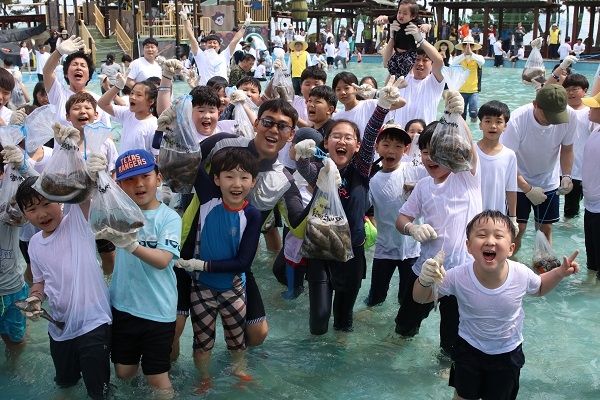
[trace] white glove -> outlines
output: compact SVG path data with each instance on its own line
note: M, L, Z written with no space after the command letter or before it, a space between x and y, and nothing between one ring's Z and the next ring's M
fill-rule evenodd
M519 229L518 225L517 218L516 216L512 217L509 217L510 220L513 225L513 226L515 230L515 235L518 235L520 230Z
M246 19L243 25L245 28L249 26L252 22L253 21L251 17L250 18L250 13L246 13Z
M206 262L202 260L196 259L185 260L180 258L174 262L174 267L181 268L189 272L200 271L205 271L206 267Z
M96 240L100 239L104 239L109 241L113 243L117 247L123 249L129 253L133 253L139 246L137 239L138 232L137 231L130 233L125 233L117 231L110 227L106 227L101 230L95 234Z
M526 196L534 206L536 206L544 202L547 198L547 197L544 193L543 189L540 187L533 187L533 185L529 192L526 193Z
M36 296L31 296L24 300L28 303L28 309L33 311L20 311L24 316L32 321L36 321L39 320L39 316L41 313L41 300Z
M378 100L377 105L385 109L390 109L392 105L396 103L400 99L400 95L398 90L398 86L403 82L403 79L396 80L394 76L391 76L388 82L379 92L379 96Z
M429 258L423 263L418 279L422 286L428 287L435 283L436 284L441 284L446 274L446 272L443 266L433 259Z
M541 49L543 42L543 38L541 37L539 37L531 41L530 45L533 49L534 47L540 49Z
M398 31L399 31L400 27L398 21L394 21L390 26L390 37L393 38L393 34Z
M80 139L80 132L76 128L62 125L58 122L55 122L52 126L54 133L54 138L58 144L62 144L67 138L71 138L75 143L78 143Z
M188 75L187 82L189 86L193 89L199 85L201 76L196 74L196 72L194 68L193 68L188 71Z
M24 108L20 108L13 112L10 118L9 125L15 125L22 126L24 123L24 121L27 116L27 114Z
M127 79L127 78L120 73L117 73L115 77L115 87L116 87L120 90L122 90L125 86Z
M310 158L316 154L316 144L314 140L310 139L306 139L301 141L294 146L296 152L295 159L297 162L301 157L306 159Z
M107 75L103 74L99 74L98 77L98 79L101 84L103 83L106 78L107 80Z
M575 56L571 55L569 55L561 62L560 67L563 71L565 71L573 64L577 62L577 58Z
M418 224L414 224L409 228L409 233L415 240L419 242L423 242L428 240L437 239L437 234L433 228L428 224L424 224L420 225Z
M68 55L75 53L84 49L85 44L83 40L79 37L73 35L68 39L61 42L55 49L63 56Z
M107 167L107 160L103 153L90 153L87 159L86 164L90 176L95 182L97 179L99 171L106 171Z
M328 193L329 187L329 171L331 170L335 171L336 176L335 183L337 189L341 184L341 177L338 169L334 162L330 158L324 159L324 164L323 168L319 171L317 180L316 185L319 189L325 193Z
M161 186L161 190L160 192L162 199L161 201L165 204L169 205L172 197L173 193L169 186L164 184Z
M170 59L165 61L162 65L162 76L168 79L172 80L174 76L179 75L181 71L183 68L183 64L178 60L174 59Z
M155 61L162 69L162 67L166 61L166 58L164 56L160 56L160 55L155 57Z
M5 163L10 163L14 168L18 170L23 167L24 163L24 154L22 150L18 147L14 145L5 145L0 153L3 158Z
M163 132L175 121L177 117L177 113L173 105L163 111L158 118L157 123L157 130Z
M464 100L460 92L456 91L448 91L446 95L445 102L445 108L448 112L458 114L462 114L464 110Z
M246 93L242 90L239 90L239 89L230 94L230 103L245 103L247 99L247 97Z
M357 94L361 96L365 99L373 99L377 92L377 88L376 90L372 85L368 84L358 85L353 83L352 86L357 90L356 93Z
M284 64L284 63L281 59L277 58L273 63L272 67L273 67L274 70L279 70L283 68Z
M571 192L573 188L573 184L572 180L570 176L566 175L562 177L560 185L558 189L558 194L561 195L565 195Z
M15 70L13 73L13 76L16 82L22 82L22 74L19 70Z
M190 12L189 8L186 6L184 6L179 13L179 14L181 17L182 21L187 21L188 19L188 15Z
M405 29L406 36L407 35L412 35L416 43L422 42L423 38L421 31L414 23L409 23Z

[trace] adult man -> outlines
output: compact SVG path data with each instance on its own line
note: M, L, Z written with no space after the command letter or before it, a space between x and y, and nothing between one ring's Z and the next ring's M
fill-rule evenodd
M548 52L548 57L552 59L559 59L558 50L560 43L560 36L561 32L558 28L558 24L554 23L551 28L550 32L548 34L548 41L549 45Z
M485 62L484 56L472 53L482 48L482 46L474 41L473 36L467 36L455 48L462 51L461 55L453 59L452 65L461 65L470 71L469 76L466 81L459 90L464 99L465 105L462 117L466 120L467 105L469 114L473 123L477 123L478 99L478 95L481 90L481 78L482 68Z
M511 40L512 42L513 31L508 28L508 24L504 23L503 22L502 28L500 32L499 38L503 39L502 40L502 48L504 52L508 53L510 50Z
M243 77L248 75L251 70L253 66L255 61L255 57L251 54L244 54L239 64L235 65L231 67L229 77L229 81L230 85L236 85L239 80Z
M366 24L364 29L362 31L362 37L365 47L364 53L367 54L371 54L371 50L373 37L373 32L372 28L370 24Z
M500 137L501 143L516 152L518 173L517 213L516 217L519 227L519 232L515 241L515 252L519 249L522 237L525 232L531 208L534 208L535 226L541 230L551 243L552 223L559 221L559 202L558 195L569 193L573 187L571 176L574 154L573 150L574 136L577 130L577 117L575 111L567 106L568 96L566 91L561 85L547 84L537 92L536 98L532 103L520 107L511 113L511 117L506 130ZM559 161L563 177L559 183Z
M471 33L476 43L482 44L481 43L481 29L479 26L478 22L474 22L474 25L471 30Z
M440 40L448 40L450 35L450 27L447 22L447 21L444 20L442 23L441 28L440 26L439 36L438 36Z
M513 33L514 39L513 50L512 54L513 56L517 55L517 54L519 47L523 45L523 40L525 33L526 35L526 30L523 28L522 23L523 22L519 21Z
M162 67L156 62L156 58L158 55L158 41L151 37L144 40L142 44L143 50L143 56L133 61L130 65L129 72L127 78L126 86L132 88L137 82L141 82L151 77L156 77L160 78L162 73Z
M295 94L300 96L301 92L300 88L301 84L301 75L305 68L312 65L310 54L307 52L308 44L302 40L296 40L290 43L293 49L290 55L290 71Z
M583 44L583 40L580 38L578 38L576 43L573 46L573 51L575 55L579 58L579 55L584 52L585 52L585 44Z

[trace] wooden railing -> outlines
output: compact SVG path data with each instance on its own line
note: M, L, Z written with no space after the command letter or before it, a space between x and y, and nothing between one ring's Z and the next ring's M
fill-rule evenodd
M114 32L115 31L117 42L125 54L129 55L129 56L133 57L133 42L127 34L124 29L121 25L117 19Z
M96 46L95 42L83 20L79 20L80 24L80 30L79 28L81 38L84 42L87 48L91 51L90 55L95 65L96 61Z
M95 25L98 30L102 36L106 38L107 37L107 33L105 31L105 18L104 14L100 11L96 4L94 2L93 7L94 7L93 12L95 19Z
M236 0L237 22L238 24L242 24L245 20L246 16L246 13L249 13L254 23L269 23L270 15L270 4L269 0L253 0L252 2L248 2L244 0ZM262 3L260 9L253 9L253 3L259 2Z

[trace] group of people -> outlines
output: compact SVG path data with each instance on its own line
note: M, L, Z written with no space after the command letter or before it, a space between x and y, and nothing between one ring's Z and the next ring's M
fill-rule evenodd
M307 63L302 41L294 42L298 62L273 61L273 70L291 74L290 91L268 84L264 90L257 78L246 75L228 81L230 60L250 21L249 17L224 49L218 36L207 36L202 47L191 33L190 46L199 75L189 74L190 95L173 101L173 80L184 67L178 59L158 60L158 44L152 37L143 42L143 55L124 69L114 67L114 55L103 67L103 95L90 93L86 87L95 69L80 38L67 38L51 52L42 71L41 89L34 93L34 105L54 104L57 110L53 142L27 153L23 143L2 145L3 174L18 174L23 180L15 194L16 205L30 224L22 228L0 221L0 245L13 256L1 258L0 291L5 309L0 324L3 341L16 358L25 346L26 318L38 319L47 300L52 318L65 326L49 323L50 348L59 387L74 386L82 376L90 398L108 397L111 360L118 378L128 380L141 368L156 396L169 399L175 395L167 371L180 352L179 341L189 315L193 329L193 358L200 375L200 391L211 388L210 356L216 340L216 316L221 315L226 345L232 356L234 373L242 382L250 380L243 357L248 347L261 345L268 335L267 315L252 268L260 234L264 234L268 249L281 252L272 269L286 289L282 294L287 300L299 297L308 281L309 312L307 326L314 336L328 332L332 313L334 331L352 333L358 293L367 272L365 218L378 227L367 304L370 308L386 301L392 275L399 270L400 280L395 331L405 337L415 336L439 297L441 350L453 360L449 384L455 388L455 398L517 398L522 356L523 296L544 296L566 277L579 271L576 251L553 270L540 274L509 258L519 249L532 209L536 226L552 243L552 224L560 219L558 196L565 195L565 217L576 217L583 197L587 269L600 271L600 196L597 171L600 146L600 68L588 98L589 83L583 75L565 73L573 59L560 65L530 103L512 111L497 99L470 110L480 64L474 38L468 34L457 44L462 53L452 62L471 71L464 90L444 92L442 47L424 40L430 29L416 17L414 0L401 0L396 15L385 17L395 33L389 43L388 81L380 89L374 77L359 78L349 71L338 72L328 87L326 70ZM144 226L124 233L110 226L93 233L88 218L94 199L63 206L46 195L39 183L53 157L68 148L72 142L85 157L85 169L93 181L105 171L144 214ZM192 193L181 195L182 217L168 205L163 177L170 173L160 157L160 147L187 128L198 143L202 159L195 176ZM314 219L331 223L331 216L321 217L333 202L340 204L349 237L340 256L326 257L309 242L321 236ZM438 158L440 131L457 114L466 157L461 169L453 169ZM7 70L0 69L0 125L23 125L33 107L8 108L16 80ZM124 125L118 148L109 137L98 152L87 149L86 126L101 121L109 127L112 119ZM467 113L478 122L484 138L475 143L465 119ZM56 67L62 58L66 88L56 77ZM252 133L239 133L240 120L249 120ZM180 12L185 30L193 32L185 11ZM285 222L283 245L277 225L278 218ZM20 252L28 265L25 275L20 269ZM440 117L436 111L442 99L446 110ZM22 313L14 302L25 301ZM108 288L102 274L112 276Z

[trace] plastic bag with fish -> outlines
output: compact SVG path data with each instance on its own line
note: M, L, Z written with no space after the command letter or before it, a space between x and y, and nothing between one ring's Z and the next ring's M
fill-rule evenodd
M350 227L339 197L335 171L336 166L332 166L328 175L328 185L327 192L317 188L314 194L314 200L308 215L305 233L300 252L304 257L345 262L354 257L352 248ZM325 162L332 162L329 158Z
M414 136L407 155L408 162L404 163L403 168L403 175L404 179L402 195L404 200L406 201L413 190L417 182L428 175L421 158L421 152L418 145L418 141L420 134L416 133Z
M28 153L32 153L49 141L54 138L54 132L52 128L56 113L56 106L49 104L35 109L25 118L24 125L24 129L26 138L25 143L25 148Z
M253 140L256 135L255 132L254 127L244 108L244 103L236 102L234 106L234 113L235 119L234 132L237 136L246 137ZM251 101L247 98L246 103L250 108Z
M191 118L192 110L191 95L184 95L176 98L173 102L177 115L176 124L172 125L164 131L163 138L159 153L159 169L165 182L169 185L173 192L180 193L191 193L198 168L202 159L200 146L197 132Z
M526 62L522 74L522 81L525 85L532 86L537 89L541 87L546 81L545 73L546 71L544 62L539 48L532 46L532 49Z
M556 256L551 245L545 235L541 230L537 230L534 248L534 253L532 261L533 269L540 274L550 271L561 266L561 261Z
M284 67L280 69L275 70L272 80L272 98L281 98L289 102L293 101L295 93L292 82L291 75L291 71L285 66L284 62Z
M15 195L19 185L24 179L21 175L18 170L7 164L1 184L0 195L0 221L7 225L16 227L23 226L27 221L17 204L15 199ZM0 144L3 146L12 145L16 146L25 139L20 126L2 126L0 129Z
M430 159L455 173L470 170L472 167L473 151L472 144L460 113L451 113L445 110L436 127L431 139L430 148ZM452 66L450 67L442 67L442 74L445 78L449 90L457 92L464 83L469 75L469 71L461 66Z
M143 214L135 202L119 187L106 170L98 171L98 177L95 183L95 188L90 207L89 216L89 221L92 232L97 233L103 229L109 227L124 233L130 233L136 231L145 224L145 219ZM101 122L85 125L84 130L88 149L92 152L100 153L102 144L107 140L112 130Z

